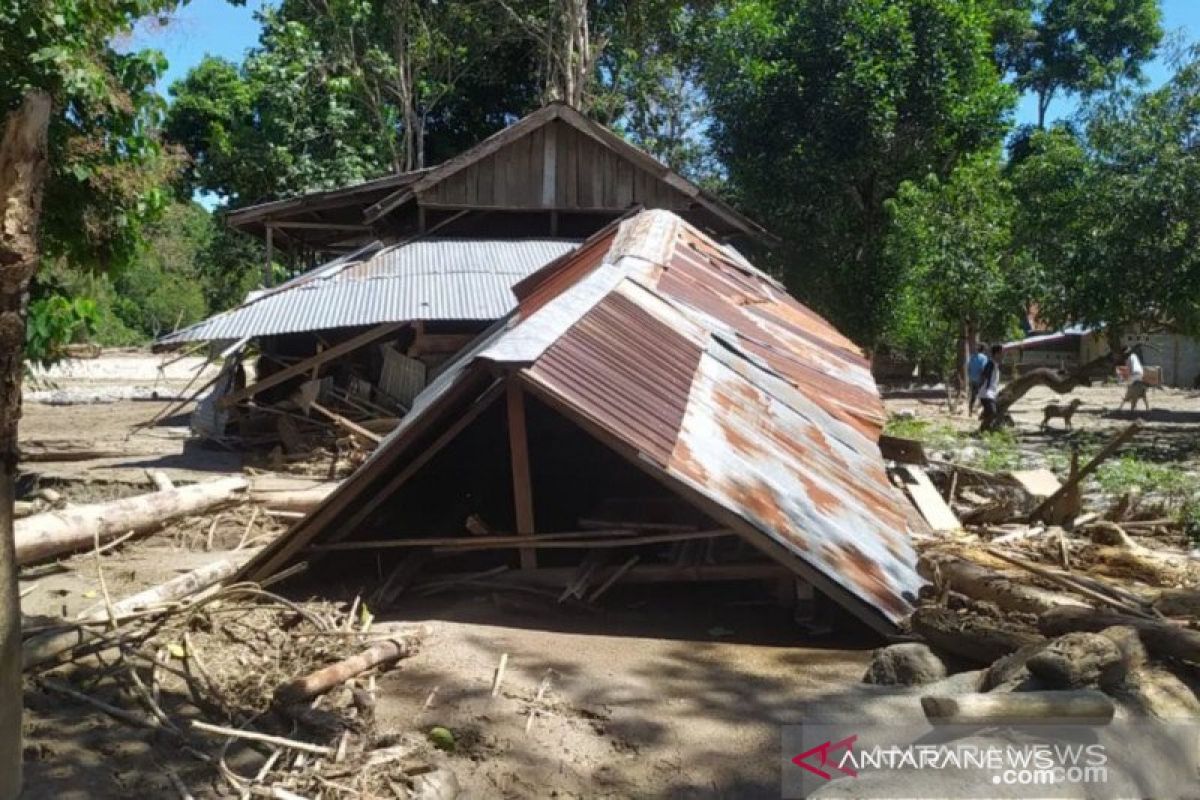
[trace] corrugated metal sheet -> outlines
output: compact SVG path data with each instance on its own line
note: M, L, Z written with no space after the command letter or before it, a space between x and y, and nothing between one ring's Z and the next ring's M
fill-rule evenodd
M339 260L293 280L283 287L257 295L242 305L160 339L160 344L220 340L416 320L488 321L504 317L515 305L511 286L574 248L579 242L553 239L479 240L429 238L368 252L358 259Z
M788 296L777 282L709 240L669 211L647 211L622 223L619 234L600 234L590 244L608 248L600 258L590 246L522 284L518 310L457 360L416 402L416 408L343 488L339 502L348 504L378 476L369 468L404 443L404 431L423 425L423 414L454 386L478 373L514 372L544 399L575 417L719 518L737 523L743 535L767 537L763 544L869 622L883 628L905 617L921 587L903 499L889 482L877 444L883 421L883 406L862 353L830 325ZM321 525L302 525L295 550L322 534ZM279 556L264 567L280 568Z
M545 275L536 290L522 298L515 327L481 356L525 367L523 374L544 392L578 412L669 475L732 512L894 623L905 616L920 585L902 499L887 479L877 443L884 417L882 403L862 352L826 322L786 294L780 285L669 213L653 211L626 222L600 266L582 277L570 258L561 267L576 279L570 286ZM573 308L578 320L567 328L562 319ZM605 297L595 298L597 285L610 287ZM538 333L553 340L536 342Z

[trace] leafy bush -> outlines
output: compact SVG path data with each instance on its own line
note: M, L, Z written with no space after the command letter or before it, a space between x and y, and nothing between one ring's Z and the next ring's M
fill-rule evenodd
M94 301L88 298L68 299L60 294L34 300L29 304L26 332L26 355L28 360L44 368L65 358L67 346L79 338L90 336L94 330L98 315L97 307Z

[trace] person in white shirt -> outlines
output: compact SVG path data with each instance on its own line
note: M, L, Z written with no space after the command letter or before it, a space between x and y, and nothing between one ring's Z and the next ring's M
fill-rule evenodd
M1129 384L1124 397L1117 409L1119 412L1126 402L1129 402L1131 412L1135 411L1138 400L1142 401L1146 411L1150 411L1148 399L1148 387L1144 379L1144 369L1140 358L1134 350L1127 348L1122 352L1128 373Z

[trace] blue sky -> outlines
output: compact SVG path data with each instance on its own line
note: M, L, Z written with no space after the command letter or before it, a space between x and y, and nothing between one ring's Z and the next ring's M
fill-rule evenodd
M234 61L240 61L246 50L257 43L259 28L253 13L270 0L248 0L244 7L234 7L224 0L191 0L166 28L145 28L136 33L131 43L133 47L151 47L164 51L171 65L159 86L164 94L171 83L182 77L207 54L218 55ZM1200 0L1163 0L1164 26L1168 33L1168 39L1177 38L1189 43L1200 40ZM1167 66L1161 58L1145 70L1151 86L1161 84L1170 73ZM1025 97L1017 109L1017 122L1032 122L1036 120L1036 103L1033 97ZM1070 98L1056 99L1049 110L1051 118L1066 116L1073 112L1077 104Z

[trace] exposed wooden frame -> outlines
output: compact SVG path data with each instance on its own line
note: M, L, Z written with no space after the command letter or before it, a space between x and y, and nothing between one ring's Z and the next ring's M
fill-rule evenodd
M327 539L329 543L339 542L349 536L365 518L396 492L448 444L452 441L500 396L504 389L503 381L496 381L445 431L440 435L423 451L409 462L343 522L339 531Z
M320 211L342 206L345 201L359 195L383 191L412 183L429 170L420 170L415 172L393 174L344 188L312 193L296 197L262 203L230 212L226 218L229 225L236 228L258 222L277 215Z
M376 327L282 370L238 391L228 394L219 401L219 407L228 408L265 390L308 372L326 362L353 351L398 331L408 323L387 323Z
M357 223L333 223L283 220L267 223L268 228L279 228L303 230L368 232L372 230L371 226Z
M512 468L513 494L517 534L533 537L535 530L534 510L524 397L520 382L511 377L506 381L507 412L510 453ZM537 569L536 552L531 548L521 548L520 553L521 569L526 570Z
M576 424L586 432L717 522L730 528L750 544L833 599L881 635L891 638L897 634L897 628L875 608L829 578L791 551L740 516L668 472L664 467L615 437L598 421L543 387L523 371L518 374L525 389L551 408Z

